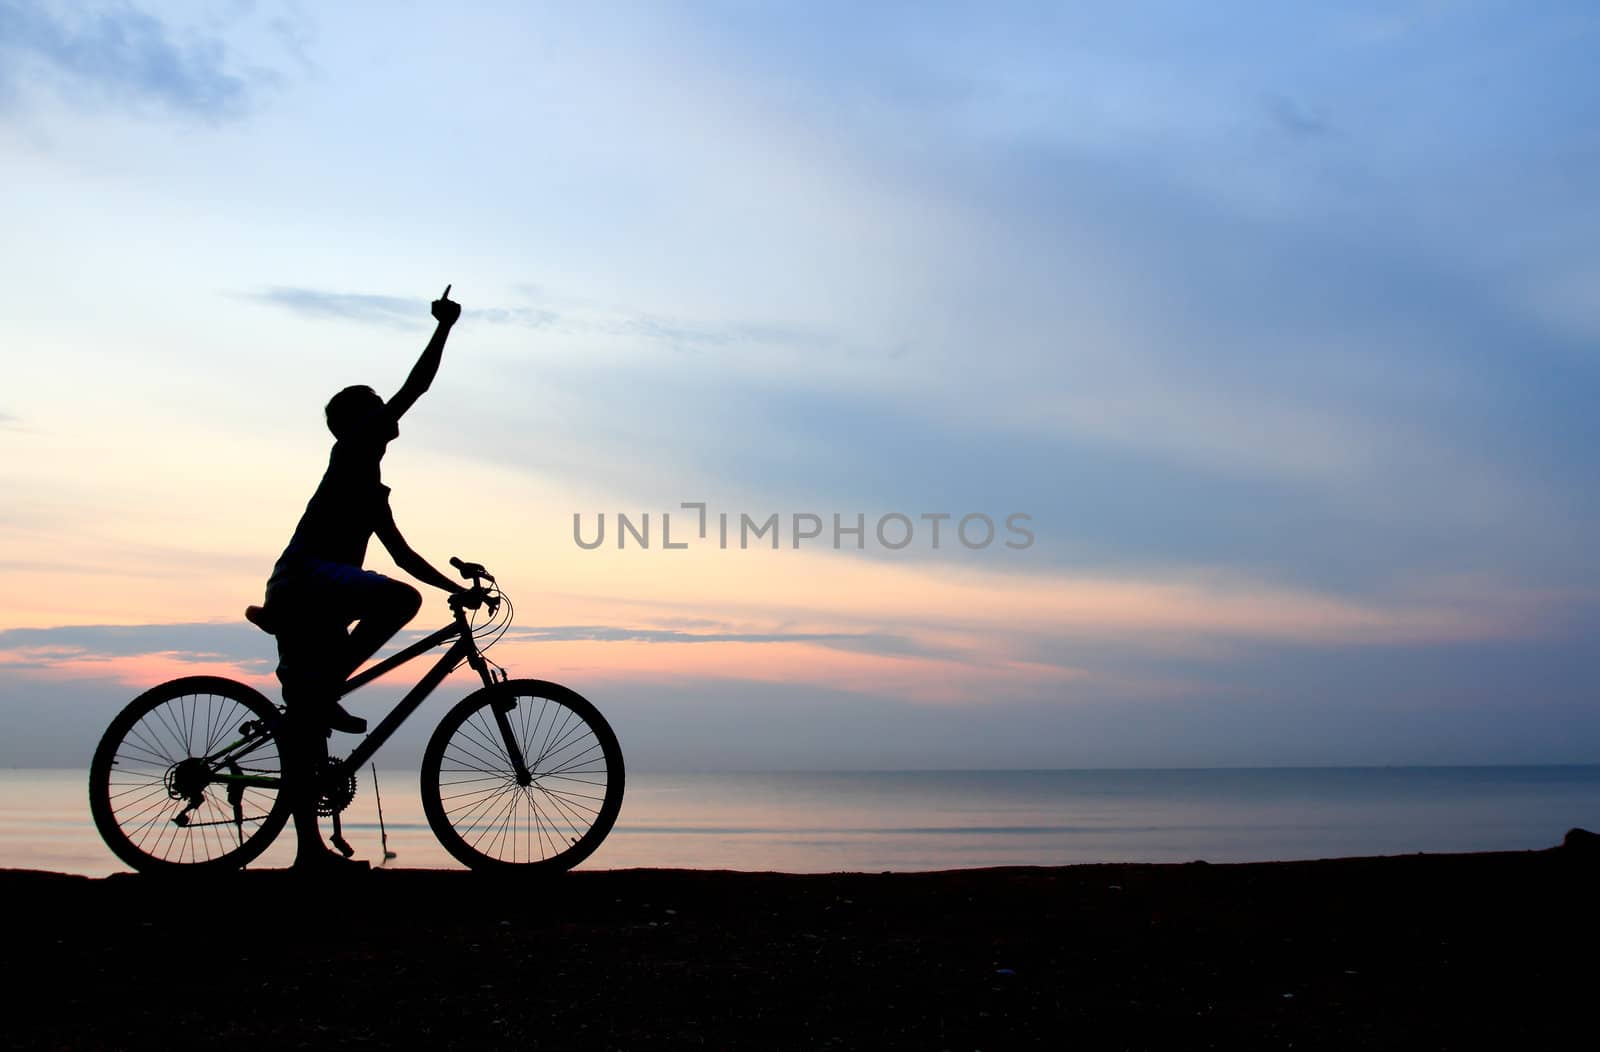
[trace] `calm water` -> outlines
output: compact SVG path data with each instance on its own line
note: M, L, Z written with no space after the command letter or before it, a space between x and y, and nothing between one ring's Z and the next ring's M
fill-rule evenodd
M806 872L910 870L1119 861L1248 861L1423 852L1536 849L1552 846L1574 825L1600 830L1600 766L1572 767L1390 768L1203 770L677 774L631 774L619 826L588 864L589 868L676 867ZM0 866L100 875L124 869L101 843L88 815L84 771L0 770ZM454 868L423 820L414 771L378 771L393 865ZM346 814L346 834L360 857L381 858L371 772L364 772L357 801ZM287 864L293 836L286 834L258 866Z

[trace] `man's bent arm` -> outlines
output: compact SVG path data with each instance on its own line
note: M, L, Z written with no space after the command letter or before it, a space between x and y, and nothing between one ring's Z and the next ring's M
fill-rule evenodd
M444 295L431 304L432 314L439 321L435 331L402 387L386 404L393 417L397 420L428 390L440 366L444 346L450 331L460 314L460 305L448 299L449 285Z

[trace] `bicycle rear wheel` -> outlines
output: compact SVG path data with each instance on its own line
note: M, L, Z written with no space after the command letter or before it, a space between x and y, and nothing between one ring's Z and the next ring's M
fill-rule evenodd
M565 687L537 680L514 680L475 692L450 709L432 735L422 762L421 795L425 814L437 838L450 854L472 869L514 869L527 872L562 872L590 856L611 830L621 807L625 778L621 749L609 725L590 702ZM520 779L495 711L499 706L527 774Z
M187 677L160 684L136 698L111 723L97 747L90 769L89 796L92 817L107 846L124 862L142 872L234 869L249 863L270 845L289 817L290 799L281 789L282 763L276 735L280 713L261 693L241 683L217 677Z

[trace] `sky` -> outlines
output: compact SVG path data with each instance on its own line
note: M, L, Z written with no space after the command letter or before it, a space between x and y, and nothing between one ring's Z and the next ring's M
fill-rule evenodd
M516 625L491 654L517 674L563 682L600 705L640 770L1600 763L1600 558L1593 553L1600 376L1600 14L1586 3L683 4L0 3L0 765L85 765L108 718L137 692L174 675L217 672L273 690L274 641L243 622L327 461L321 405L347 383L396 390L431 331L428 304L448 282L464 310L433 388L407 417L383 464L399 528L437 566L454 554L487 564L516 602ZM417 752L443 702L433 701L388 749ZM350 699L369 718L399 694L386 680ZM652 525L648 548L619 533L618 514ZM444 623L443 593L431 592L415 628ZM815 516L821 536L796 539L796 515ZM740 545L740 524L779 526ZM368 566L397 574L376 544Z

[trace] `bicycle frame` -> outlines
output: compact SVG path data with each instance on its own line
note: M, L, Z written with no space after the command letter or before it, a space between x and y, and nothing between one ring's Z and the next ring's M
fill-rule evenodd
M498 682L477 648L464 609L456 608L454 621L353 676L342 684L336 697L342 698L450 640L455 640L420 680L336 768L332 773L342 776L357 771L368 762L395 731L464 659L478 673L486 688ZM530 778L520 749L506 716L508 710L496 705L493 711L507 751L522 784ZM281 787L281 777L216 771L212 776L213 781L240 786ZM231 764L254 749L235 755L235 750L253 740L248 734L205 758L208 764Z
M465 612L457 609L453 623L440 629L352 677L341 686L337 697L342 698L455 637L455 641L419 681L358 745L341 766L341 773L357 770L364 766L400 725L411 715L454 668L465 659L479 675L486 687L494 685L495 679L476 648Z

